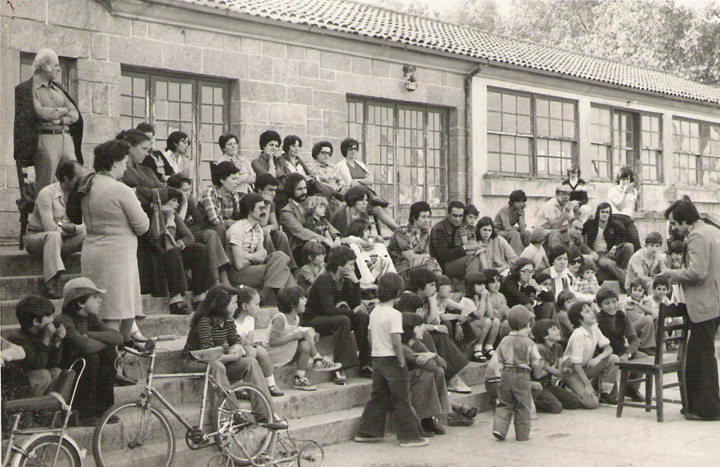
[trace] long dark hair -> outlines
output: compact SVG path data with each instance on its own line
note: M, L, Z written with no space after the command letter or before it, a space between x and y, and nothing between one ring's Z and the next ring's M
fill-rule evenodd
M193 328L202 317L221 317L225 318L227 308L233 296L237 296L239 292L235 288L219 284L214 286L208 290L206 297L200 305L193 316L189 328Z

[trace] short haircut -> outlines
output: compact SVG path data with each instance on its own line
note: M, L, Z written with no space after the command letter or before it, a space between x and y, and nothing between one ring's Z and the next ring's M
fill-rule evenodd
M192 185L192 180L189 178L179 174L174 174L168 178L166 184L170 187L176 188L177 189L181 189L182 185L185 183Z
M565 247L561 245L555 247L550 249L547 253L548 259L551 265L552 265L557 258L563 255L568 255L568 249Z
M250 193L243 195L240 199L238 207L240 219L244 219L248 217L249 213L253 211L258 203L262 203L264 206L264 199L261 194L255 193Z
M212 182L214 186L220 187L227 178L232 175L239 173L240 170L236 167L234 163L230 161L223 161L218 163L210 162L210 169Z
M631 183L635 181L634 177L634 173L631 167L629 166L624 166L619 169L619 170L617 174L616 181L619 185L620 180L623 178L629 178Z
M425 201L419 201L414 203L410 206L409 219L409 223L414 223L419 217L421 213L425 212L432 213L430 205Z
M279 311L284 314L288 314L299 305L300 301L305 296L305 292L300 286L295 285L282 288L277 295L277 306Z
M38 71L42 70L44 71L46 66L50 63L52 59L58 57L56 52L48 48L40 48L34 57L32 65L33 73L34 74L38 73Z
M476 296L475 287L477 285L485 285L487 282L487 278L484 273L478 272L470 272L465 275L464 281L464 285L465 291L464 296L472 298Z
M276 177L268 173L264 173L257 176L254 186L256 191L259 192L263 191L267 186L279 186L279 182Z
M519 202L525 202L527 201L527 197L524 191L522 190L515 190L510 194L509 199L509 204L511 204Z
M309 262L314 258L319 255L326 255L327 251L324 245L319 242L315 240L310 240L303 245L301 251L303 257Z
M400 297L400 298L394 307L396 309L402 313L416 313L418 309L423 307L425 303L423 299L415 293L409 291L405 291Z
M640 287L643 289L643 293L647 293L647 289L646 284L644 280L639 278L637 278L631 282L629 287L627 291L630 293L631 292L633 288Z
M541 344L549 334L549 330L554 327L559 329L559 325L554 320L548 319L541 319L534 324L532 328L532 334L535 341Z
M581 278L585 271L590 270L594 272L598 271L594 263L589 262L585 262L580 266L578 274L579 274Z
M322 205L329 207L329 202L325 197L317 195L312 195L307 198L304 203L305 208L309 211L313 211L317 206Z
M262 151L271 141L276 141L279 147L282 143L279 133L273 130L267 130L260 134L259 141L259 146Z
M405 282L401 276L396 273L388 272L381 275L377 280L377 288L378 298L380 302L386 302L398 298L403 291L405 284Z
M497 277L501 283L502 281L502 277L500 273L497 269L489 268L490 269L485 269L481 271L483 275L484 275L486 280L486 284L488 284L492 282L493 282Z
M364 199L369 199L368 193L367 189L363 186L354 186L347 189L344 195L344 200L348 207L352 207L360 201Z
M331 250L326 259L326 270L331 273L335 273L341 267L350 261L355 261L356 256L352 249L346 246L339 246L331 249Z
M299 146L302 147L303 143L302 139L299 136L295 135L288 135L283 139L282 146L283 152L288 152L291 146L292 146L296 143L299 143Z
M351 138L347 138L342 141L340 146L342 157L347 157L347 153L350 147L355 146L359 148L360 144L356 139Z
M454 200L449 202L447 209L447 214L451 213L453 209L460 209L464 211L465 205L462 201Z
M475 232L476 238L480 239L480 232L481 228L488 226L492 227L492 232L490 238L492 239L497 237L497 232L495 228L493 220L490 217L486 216L479 219L475 227Z
M349 224L347 232L347 236L354 236L359 238L363 237L365 232L372 229L371 223L366 220L362 219L355 219Z
M177 145L183 140L187 140L189 136L185 132L179 131L174 131L167 137L166 144L166 150L174 151L177 149Z
M306 181L306 179L301 173L294 172L287 175L284 182L284 188L286 192L289 196L293 196L295 190L298 184L302 181Z
M582 321L582 317L581 313L586 306L590 308L590 303L586 301L579 301L574 303L568 312L568 318L570 322L574 328L580 328Z
M133 147L137 146L145 142L151 141L151 138L144 133L136 129L131 129L127 130L123 130L115 136L117 140L122 140L127 142Z
M648 233L648 234L645 239L645 246L649 243L657 244L662 245L664 242L662 235L658 232L653 231L653 232Z
M439 275L437 276L436 285L438 289L442 286L448 285L452 285L452 281L451 280L448 276L444 275Z
M695 204L690 201L684 200L677 200L671 204L671 206L667 208L664 214L666 219L669 219L671 214L677 223L693 224L701 218Z
M15 311L18 322L23 330L30 329L33 325L34 320L43 318L47 316L52 316L55 312L55 308L52 302L48 299L44 297L36 295L31 295L22 299L17 303Z
M406 285L406 289L412 292L416 292L422 290L430 283L436 283L437 278L434 272L426 268L418 268L410 270L407 274L408 276L408 281Z
M539 284L541 284L546 281L552 278L550 274L545 272L539 272L534 275L534 280Z
M618 299L618 294L612 289L608 287L601 287L599 291L596 294L596 302L598 306L602 306L605 301L613 298Z
M236 142L239 143L239 141L238 137L234 134L230 133L226 133L226 134L221 135L218 140L218 144L221 150L224 151L226 146L226 145L230 140L235 139Z
M334 153L334 148L331 142L327 141L321 141L314 144L311 151L311 154L313 158L317 158L323 148L328 147L332 156L333 151Z
M671 283L669 279L665 277L655 277L652 284L653 288L654 289L658 287L659 286L665 286L668 290L668 292L671 288Z
M479 212L477 208L476 208L474 204L467 204L464 209L464 216L470 216L468 215L478 216Z
M173 199L178 201L178 204L181 204L183 200L183 195L181 190L176 188L171 187L167 187L167 199L168 201Z
M569 290L562 290L557 297L556 301L558 310L564 310L565 303L570 300L575 300L576 298L573 292Z
M93 166L96 172L110 171L115 163L124 159L129 153L131 147L129 143L123 140L110 140L95 147L93 151L94 157Z
M572 163L568 168L566 171L568 178L573 171L576 171L578 175L578 179L581 175L581 171L580 167L578 163Z
M74 178L77 172L77 168L78 166L82 167L82 164L74 160L67 160L58 165L55 174L57 180L61 182L70 180Z
M144 133L150 133L154 135L155 135L155 129L153 125L147 122L140 122L136 127L136 129Z

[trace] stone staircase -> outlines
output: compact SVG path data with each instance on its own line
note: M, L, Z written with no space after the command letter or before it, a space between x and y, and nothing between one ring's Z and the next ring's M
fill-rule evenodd
M357 377L355 371L348 371L349 383L346 387L332 384L330 374L308 371L307 376L319 389L313 393L291 389L295 368L294 363L275 369L275 379L286 395L272 399L277 413L288 419L290 436L300 439L312 439L324 445L333 444L351 439L371 390L371 380ZM42 266L40 258L31 257L13 247L3 245L0 249L0 332L5 336L10 330L19 328L14 308L19 299L29 294L42 294ZM185 371L181 356L191 316L175 316L168 313L167 299L143 296L143 308L147 318L137 323L146 337L176 335L175 339L159 341L155 367L156 373L181 373ZM168 401L189 421L197 420L202 390L202 380L185 378L155 380L154 384ZM482 385L485 364L471 363L460 374L474 392L467 395L454 394L452 398L464 403L477 405L483 410L490 410L490 403ZM207 462L215 448L192 451L184 444L185 430L168 411L163 409L176 433L176 465L188 465L192 462ZM89 453L84 465L94 465L91 453L92 427L71 428L70 435ZM256 340L265 340L270 319L277 312L277 308L262 308L260 315L256 317ZM132 401L137 398L143 388L141 384L115 388L116 403ZM142 379L145 361L129 355L126 361L131 376ZM76 254L66 259L67 277L80 275L80 257ZM323 355L332 356L330 339L322 338L317 348ZM59 313L61 300L54 300Z

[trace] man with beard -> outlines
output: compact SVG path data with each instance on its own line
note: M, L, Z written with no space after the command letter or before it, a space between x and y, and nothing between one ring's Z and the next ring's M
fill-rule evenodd
M285 182L285 190L288 194L290 198L287 205L282 208L279 213L279 222L289 239L291 249L298 265L302 265L302 257L301 250L304 244L311 240L315 240L330 248L334 247L329 239L303 226L309 213L308 213L302 204L307 197L307 182L304 176L298 173L292 173L287 175Z
M720 324L719 296L720 284L720 231L701 220L696 207L691 201L680 200L673 203L665 212L672 235L676 238L686 238L686 251L683 268L677 269L664 269L657 277L667 278L682 287L689 317L689 337L687 343L685 382L687 396L684 417L688 420L720 421L720 390L714 344L714 339Z
M605 278L616 279L623 286L626 282L626 272L631 258L634 252L634 247L627 236L623 224L612 216L612 209L610 203L602 202L597 207L595 217L585 222L582 233L585 243L599 255L598 267L603 273Z
M260 224L268 213L263 197L256 193L250 193L241 198L239 206L240 219L229 228L227 234L233 267L228 272L228 278L233 285L244 285L262 289L260 293L261 301L265 302L273 297L281 289L290 285L295 285L295 281L291 273L289 266L291 258L281 251L275 251L269 254L264 245L264 233Z

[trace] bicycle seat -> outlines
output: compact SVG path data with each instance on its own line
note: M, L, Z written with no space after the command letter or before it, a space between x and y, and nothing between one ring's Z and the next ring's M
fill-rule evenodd
M221 347L213 347L213 348L198 350L190 352L193 357L198 360L207 363L219 360L224 354L224 349Z
M2 408L7 411L41 410L57 410L68 407L64 398L58 392L51 392L43 396L12 400L4 403Z

